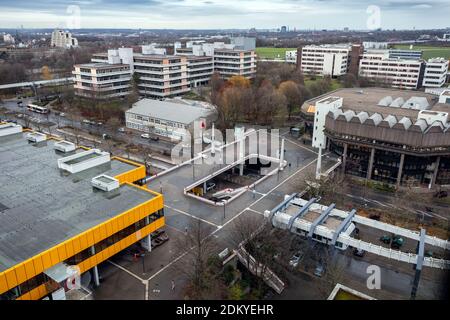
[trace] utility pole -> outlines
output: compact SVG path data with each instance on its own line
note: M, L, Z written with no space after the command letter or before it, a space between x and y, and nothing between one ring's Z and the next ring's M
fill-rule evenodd
M223 206L223 210L224 208L223 213L223 220L225 220L226 216L226 202L224 199Z

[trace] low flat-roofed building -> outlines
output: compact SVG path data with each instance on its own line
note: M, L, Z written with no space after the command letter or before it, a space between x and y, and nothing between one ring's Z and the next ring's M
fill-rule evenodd
M329 149L342 157L343 162L342 167L346 173L386 183L430 187L450 184L450 103L440 103L435 95L419 92L410 92L402 90L375 88L365 88L363 89L340 89L305 102L301 109L309 127L308 131L312 133L313 146ZM337 98L343 99L336 105Z
M176 140L182 140L186 135L188 130L198 121L199 129L205 129L207 125L207 120L215 113L211 105L201 102L183 99L172 99L163 101L150 99L142 99L134 104L132 108L125 112L126 127L148 133L151 133L163 136Z
M119 158L113 157L99 166L83 156L77 162L86 162L86 170L74 174L58 168L58 160L70 156L83 155L86 149L78 147L74 150L66 153L60 151L55 145L59 141L51 139L31 144L26 138L26 133L17 133L0 137L0 180L0 299L13 299L26 300L50 297L56 299L56 292L64 297L68 289L65 283L70 276L69 269L81 274L94 270L94 280L98 286L98 274L97 265L124 249L139 241L148 241L151 233L164 226L163 196L132 183L146 177L145 166Z

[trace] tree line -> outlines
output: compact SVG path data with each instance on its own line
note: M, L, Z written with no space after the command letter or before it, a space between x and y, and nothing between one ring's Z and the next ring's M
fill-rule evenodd
M258 66L258 72L253 82L242 76L234 76L225 81L217 72L211 77L211 92L210 101L217 106L218 117L217 124L220 129L232 128L238 123L246 122L254 124L276 127L282 125L296 113L304 102L312 97L325 93L331 89L331 79L326 77L305 85L303 74L292 65L260 62Z

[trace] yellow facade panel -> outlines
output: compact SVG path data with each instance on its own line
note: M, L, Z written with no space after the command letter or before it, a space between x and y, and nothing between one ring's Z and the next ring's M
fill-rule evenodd
M58 252L57 249L54 248L49 250L50 252L51 259L52 263L52 265L55 265L61 261L59 258Z
M44 270L50 268L52 266L52 262L51 258L50 253L49 251L45 251L41 256Z
M68 255L67 257L66 248L65 250L65 245L64 244L58 245L57 248L58 254L60 261L63 261L65 260L70 257Z
M96 243L100 242L101 236L100 232L99 227L97 227L92 231L94 239L94 243Z
M43 267L42 260L40 256L39 256L32 259L34 266L34 267L36 274L38 274L42 273L44 269Z
M27 277L27 279L31 279L32 278L38 274L35 270L33 260L31 259L26 261L25 260L24 264Z
M87 237L88 246L91 246L95 244L94 236L94 232L96 231L92 230L86 233Z
M38 287L39 297L40 298L46 295L47 293L46 287L45 284L43 284Z
M111 236L114 232L113 233L112 223L106 223L105 225L106 233L106 237L107 237Z
M17 286L17 280L16 273L14 269L9 269L5 271L5 275L8 287L8 289L11 289Z
M119 231L123 229L124 227L123 217L119 217L116 219L115 220L117 223L117 230Z
M87 234L85 233L84 233L79 236L80 244L81 248L87 248L88 246Z
M74 251L74 254L76 254L80 252L81 250L80 242L78 237L74 237L76 238L73 238L72 242Z
M74 254L73 246L72 241L69 241L65 242L66 253L68 257L72 257Z
M29 292L30 294L30 299L33 300L38 300L40 297L39 290L38 286L37 288L35 288Z
M31 300L31 296L29 292L25 294L16 299L17 300Z
M14 267L14 270L16 275L17 283L19 284L27 280L27 277L24 264L22 262Z
M0 294L5 292L8 291L8 286L5 274L4 273L0 273Z
M112 222L112 233L114 234L118 232L119 231L120 231L119 227L118 226L118 219L113 219Z

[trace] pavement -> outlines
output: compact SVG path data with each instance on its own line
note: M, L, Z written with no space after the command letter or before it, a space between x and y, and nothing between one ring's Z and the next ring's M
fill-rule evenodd
M217 207L209 205L192 198L184 196L183 188L204 176L218 169L218 165L203 165L189 164L181 167L167 174L159 176L148 183L148 188L164 193L165 203L166 231L170 238L169 241L147 253L142 264L142 257L135 261L130 253L123 252L100 265L100 275L103 280L100 286L93 291L93 298L98 299L183 299L186 277L181 270L185 264L186 255L177 248L177 239L182 239L184 231L195 221L200 221L209 234L217 243L217 253L226 248L232 248L233 242L230 238L230 233L234 220L241 216L249 215L261 218L264 211L272 209L283 200L285 195L301 191L302 180L314 173L318 154L287 135L286 130L282 135L286 136L285 159L290 165L278 174L271 176L258 185L255 194L250 189L225 207ZM380 299L384 298L409 299L413 274L411 265L399 262L385 261L386 259L367 254L362 258L356 258L351 255L343 255L340 263L346 266L346 276L342 283ZM319 299L324 297L317 290L317 280L305 275L288 275L290 284L278 298L293 299ZM418 298L429 299L440 297L436 294L448 274L425 267L419 288ZM372 262L380 266L384 285L381 291L368 293L365 284L367 277L366 269ZM322 166L324 171L333 166L337 160L325 152L322 156ZM8 109L18 108L16 102L6 102ZM175 286L172 291L172 280Z

